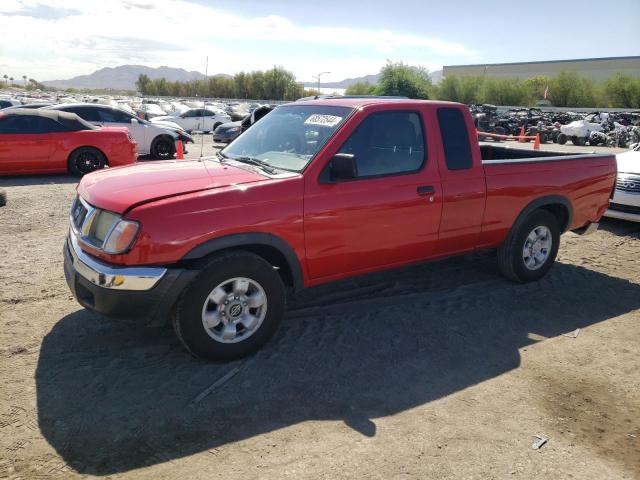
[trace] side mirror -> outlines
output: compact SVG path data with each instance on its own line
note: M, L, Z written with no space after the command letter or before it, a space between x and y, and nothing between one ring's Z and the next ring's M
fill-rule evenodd
M343 153L338 153L333 156L330 163L330 175L332 180L347 180L356 178L358 176L357 165L355 155Z
M131 118L131 123L132 125L136 125L140 123L139 122L138 119L134 118Z

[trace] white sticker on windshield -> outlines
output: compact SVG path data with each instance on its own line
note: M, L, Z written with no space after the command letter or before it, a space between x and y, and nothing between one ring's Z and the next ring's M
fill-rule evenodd
M330 115L317 114L313 114L303 123L313 125L318 125L322 126L333 127L339 123L342 119L342 117Z

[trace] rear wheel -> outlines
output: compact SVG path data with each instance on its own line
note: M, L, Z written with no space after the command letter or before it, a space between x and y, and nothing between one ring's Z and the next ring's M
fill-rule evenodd
M176 151L175 144L173 140L165 137L161 137L154 140L151 147L151 156L155 159L165 160L166 159L170 159L174 156Z
M577 136L572 138L572 143L577 146L585 146L586 144L586 138L584 137L577 137Z
M217 360L234 360L253 353L273 336L284 315L285 307L285 288L279 275L272 265L262 258L249 252L238 251L223 254L212 259L206 266L202 272L182 293L173 311L173 325L177 335L185 347L196 357Z
M566 144L568 139L566 134L560 133L557 137L557 143L561 145Z
M95 148L91 147L81 147L76 150L70 155L68 163L69 169L71 173L77 176L82 176L88 173L104 168L107 162L104 154Z
M504 243L498 248L498 264L501 271L507 278L517 282L527 282L537 280L544 276L554 263L559 248L560 230L556 216L545 210L536 210L525 219L516 229L511 231Z

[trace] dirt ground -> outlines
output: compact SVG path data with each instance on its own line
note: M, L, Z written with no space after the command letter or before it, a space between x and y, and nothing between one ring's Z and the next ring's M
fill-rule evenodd
M185 354L170 328L105 319L81 308L72 298L64 281L61 252L76 179L64 176L0 179L8 194L8 205L0 209L0 478L30 479L90 476L145 479L323 479L356 478L379 479L640 479L640 225L609 220L591 237L564 234L557 264L540 283L514 285L500 276L491 253L481 253L350 280L305 291L290 301L288 315L272 343L248 360L228 364L202 363ZM540 450L531 449L537 433L550 439ZM207 395L200 395L225 376L227 381ZM563 336L579 329L577 337Z

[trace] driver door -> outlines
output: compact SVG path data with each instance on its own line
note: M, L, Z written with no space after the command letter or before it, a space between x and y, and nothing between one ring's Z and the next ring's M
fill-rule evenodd
M358 173L355 179L323 182L322 178L308 178L305 188L304 211L304 223L307 264L310 276L314 279L374 270L387 266L399 265L425 259L434 253L437 246L442 204L442 197L436 160L427 158L422 113L410 111L384 111L369 114L356 128L338 152L355 155Z

